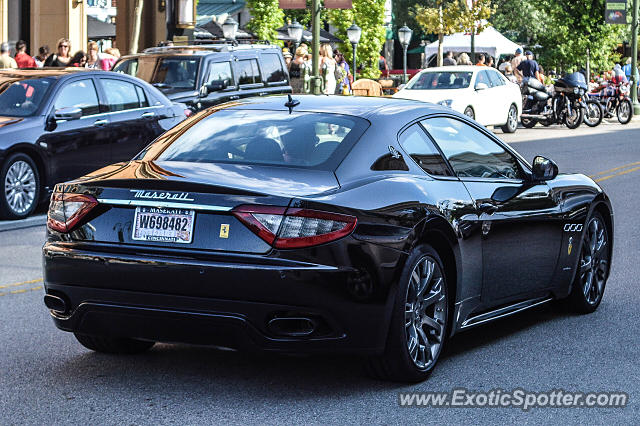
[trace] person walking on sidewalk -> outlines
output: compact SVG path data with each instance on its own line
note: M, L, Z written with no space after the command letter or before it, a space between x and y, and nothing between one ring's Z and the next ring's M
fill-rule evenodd
M16 44L16 51L15 60L18 68L36 68L37 66L35 60L31 56L26 53L26 42L20 39Z
M6 69L7 68L18 68L16 61L9 54L9 44L5 42L0 44L0 68Z
M57 53L49 56L46 60L44 64L45 67L66 67L70 65L71 58L70 53L71 49L71 45L69 40L65 38L58 39L57 48Z

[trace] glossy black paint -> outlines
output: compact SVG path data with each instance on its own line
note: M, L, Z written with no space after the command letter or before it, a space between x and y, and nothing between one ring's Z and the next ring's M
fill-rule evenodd
M78 69L47 69L39 70L0 71L0 81L18 81L24 79L50 78L54 83L34 115L20 118L2 117L0 128L0 165L9 154L21 152L30 155L38 167L43 189L52 188L55 184L79 177L113 162L129 160L159 135L186 118L183 105L173 103L154 87L141 80L116 73ZM99 96L100 108L98 113L75 120L55 122L53 107L56 97L62 88L71 83L89 78L94 82ZM110 112L101 81L106 78L126 81L143 89L149 101L149 107ZM45 190L40 193L45 198L50 194Z
M609 228L614 229L610 202L600 187L585 175L559 175L550 181L533 180L529 164L487 130L452 110L413 101L365 98L297 96L301 103L295 110L357 115L369 121L370 126L333 173L274 166L187 165L153 160L166 144L199 119L215 119L215 113L204 113L177 126L156 141L134 161L112 165L83 178L57 187L59 191L92 194L102 203L71 235L49 231L44 249L44 277L47 293L64 297L73 309L68 315L52 313L56 325L63 330L115 335L154 340L217 343L284 351L342 350L363 353L380 353L384 347L399 274L412 249L420 244L432 244L443 260L451 297L452 335L460 329L465 320L503 305L538 297L562 297L568 295L577 263L582 231L573 231L596 209L602 212ZM114 200L135 201L131 189L190 193L190 204L230 208L240 204L260 204L307 208L357 216L358 225L352 234L337 241L305 249L276 250L243 229L243 224L231 222L234 243L217 241L218 226L233 219L228 211L197 212L196 235L203 236L187 247L168 244L145 244L130 241L133 207L115 204ZM397 136L410 125L428 116L452 116L475 127L516 156L527 176L522 180L428 176L399 145ZM322 331L307 337L285 338L273 334L266 324L277 315L311 316L323 324ZM274 97L233 104L227 108L287 111L285 97ZM379 161L391 152L394 161ZM569 251L570 238L576 245Z

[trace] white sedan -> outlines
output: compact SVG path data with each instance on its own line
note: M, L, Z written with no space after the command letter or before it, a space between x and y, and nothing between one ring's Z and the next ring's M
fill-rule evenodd
M400 90L393 97L436 103L449 107L474 119L481 124L487 126L500 126L504 132L511 133L516 132L518 120L522 109L522 100L519 86L509 80L499 72L493 68L481 66L447 66L425 69L416 75Z

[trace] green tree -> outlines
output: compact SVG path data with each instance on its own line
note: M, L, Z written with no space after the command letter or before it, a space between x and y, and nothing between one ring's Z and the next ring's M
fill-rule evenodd
M529 45L534 45L537 41L539 35L545 31L552 31L552 28L547 28L547 21L546 17L539 7L537 2L532 2L528 0L494 0L493 3L496 8L495 12L490 19L490 23L499 31L514 42L519 42Z
M353 9L332 9L328 11L329 22L337 28L336 35L345 42L340 45L340 49L345 55L345 59L352 64L352 48L348 40L346 30L355 22L362 30L360 41L358 45L357 59L362 68L360 73L361 77L375 79L379 77L378 59L385 41L386 31L384 24L384 0L352 0Z
M278 39L277 29L284 25L284 15L283 10L278 8L278 0L248 0L247 3L252 19L247 23L247 28L255 34L258 39L269 41L273 43L282 44Z
M443 62L443 42L444 36L463 31L470 31L475 27L476 33L480 33L483 29L482 22L490 17L493 12L491 4L491 0L478 0L473 3L472 9L468 9L465 2L461 0L445 1L447 0L437 0L434 7L424 7L416 5L416 20L426 32L438 34L438 46L437 65L441 66Z

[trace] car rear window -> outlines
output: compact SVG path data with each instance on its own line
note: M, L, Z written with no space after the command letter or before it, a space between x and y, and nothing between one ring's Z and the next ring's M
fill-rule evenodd
M301 112L250 110L221 110L197 122L174 140L155 160L162 161L172 161L218 163L261 164L332 170L336 168L362 134L369 124L366 120L356 117L336 114Z
M433 90L468 88L472 77L472 72L448 72L424 72L421 74L407 85L407 89L422 90Z
M0 82L0 115L18 117L24 117L33 115L37 110L48 92L54 83L51 79L44 78L42 79L6 79Z

